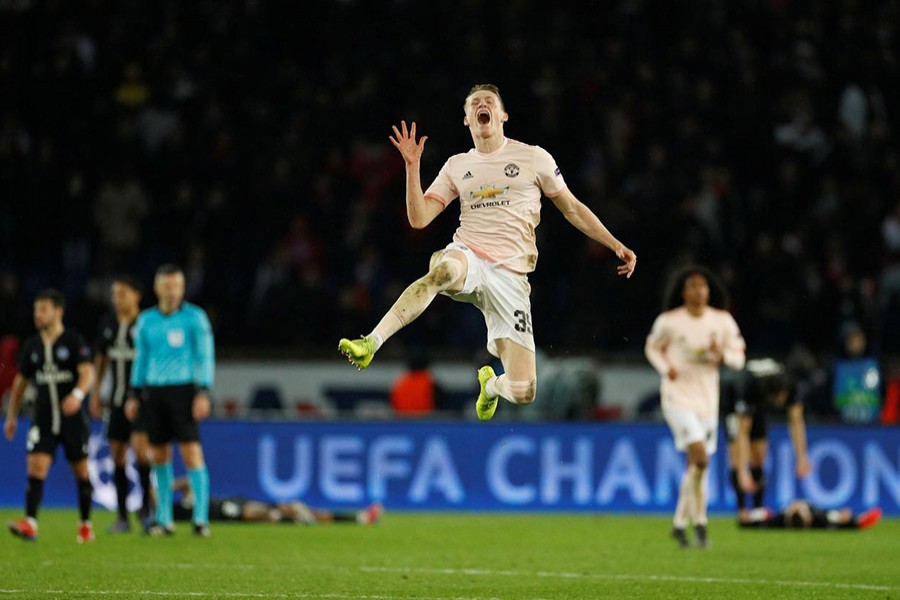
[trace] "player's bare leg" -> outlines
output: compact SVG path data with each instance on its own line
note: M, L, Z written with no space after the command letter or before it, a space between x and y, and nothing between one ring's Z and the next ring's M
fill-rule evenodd
M687 477L694 505L693 511L693 519L697 544L701 548L708 548L707 523L707 502L708 470L709 458L706 451L705 442L701 441L689 444L687 450L688 468Z
M428 273L408 286L370 334L354 340L344 338L339 341L339 351L347 357L350 363L360 369L368 367L376 353L387 339L420 316L438 294L444 291L458 292L463 289L467 272L467 260L464 253L453 250L433 254Z
M536 365L535 354L529 349L509 339L496 339L497 348L505 373L496 377L490 367L483 367L477 372L481 391L475 407L478 418L484 421L491 419L496 411L498 397L515 404L529 404L534 401L536 394Z

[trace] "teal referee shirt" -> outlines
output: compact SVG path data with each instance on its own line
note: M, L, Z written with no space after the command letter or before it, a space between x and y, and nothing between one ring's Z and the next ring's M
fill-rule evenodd
M209 388L213 385L215 359L213 334L209 320L203 308L184 301L177 310L170 314L163 314L156 306L141 312L136 322L134 343L136 354L131 373L131 387L136 389L152 386L165 386L193 384L201 388Z

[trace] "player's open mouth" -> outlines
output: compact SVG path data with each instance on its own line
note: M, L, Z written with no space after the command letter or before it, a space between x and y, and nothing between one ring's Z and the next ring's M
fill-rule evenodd
M489 111L483 109L483 110L478 111L477 115L477 119L479 124L489 124L491 120L491 116Z

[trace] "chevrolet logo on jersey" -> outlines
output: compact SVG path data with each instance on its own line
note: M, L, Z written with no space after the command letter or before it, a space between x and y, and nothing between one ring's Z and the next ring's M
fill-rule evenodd
M476 191L470 192L470 199L475 200L477 199L486 200L492 199L498 196L502 196L509 190L509 186L497 187L490 185L484 185Z

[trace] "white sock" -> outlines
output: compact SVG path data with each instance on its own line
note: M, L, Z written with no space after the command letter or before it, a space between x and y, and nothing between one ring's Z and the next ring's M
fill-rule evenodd
M509 386L509 381L505 374L489 379L485 386L485 390L490 397L501 397L508 400L512 396Z
M378 332L376 327L376 330L373 330L367 337L373 341L374 347L375 352L377 352L383 344L386 339Z
M694 479L692 483L694 490L695 503L694 516L694 525L707 525L708 520L707 515L708 468L701 469L695 467Z
M691 522L696 504L694 496L694 488L693 483L695 466L691 465L684 473L679 488L679 495L673 522L674 527L681 529L686 528Z

